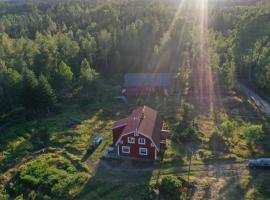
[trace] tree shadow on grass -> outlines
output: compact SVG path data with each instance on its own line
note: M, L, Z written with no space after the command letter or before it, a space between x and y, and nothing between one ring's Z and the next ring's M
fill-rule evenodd
M245 174L241 174L241 176L237 177L233 176L233 177L229 179L225 186L220 190L220 196L224 198L229 200L260 199L269 199L270 195L270 190L269 186L270 182L269 175L270 177L270 173L269 171L261 170L256 170L254 171L249 171Z
M0 168L0 172L3 173L5 172L11 167L15 164L20 162L22 159L22 157L28 155L32 148L30 143L28 143L30 142L26 140L22 142L21 143L11 150L10 151L3 160L1 160Z
M82 191L77 198L78 200L99 199L105 200L122 199L141 199L144 194L145 190L149 184L152 174L152 170L140 171L141 167L149 166L145 161L119 160L109 159L102 159L94 168L92 177L89 180L85 185Z

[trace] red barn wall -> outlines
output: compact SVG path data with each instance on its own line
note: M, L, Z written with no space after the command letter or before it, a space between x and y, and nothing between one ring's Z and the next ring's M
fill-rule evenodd
M113 144L115 144L122 132L125 127L126 126L123 126L113 129Z
M139 136L134 136L134 135L132 132L131 134L123 136L121 140L123 141L122 143L122 145L120 141L118 145L119 151L119 155L122 156L134 157L138 158L151 159L155 160L155 147L151 147L151 140L144 136L140 134ZM148 150L148 155L139 155L139 149L140 147L147 148ZM130 154L122 153L122 146L129 146L130 148ZM138 144L138 138L145 138L146 140L146 141L145 145ZM128 137L134 137L135 139L135 143L133 144L129 144L128 141Z
M128 87L130 88L126 88L126 95L146 95L155 93L164 94L164 90L169 88L165 87Z

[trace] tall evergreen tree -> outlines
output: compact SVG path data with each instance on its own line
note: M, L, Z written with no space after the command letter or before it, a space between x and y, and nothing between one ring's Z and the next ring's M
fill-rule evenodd
M83 89L86 93L87 98L89 95L89 91L91 91L91 85L92 87L95 81L98 77L98 73L92 68L90 66L87 60L85 59L84 59L81 64L80 77L80 81L82 85Z
M106 29L102 29L104 30L101 30L98 36L99 49L102 55L102 56L105 60L105 69L108 70L108 56L110 49L112 45L111 43L112 43L111 41L112 37L110 31L109 33Z
M43 111L47 111L49 113L51 108L56 104L56 96L51 86L48 82L45 76L41 74L38 79L37 94L38 92L38 108Z
M71 67L66 64L65 62L61 61L57 68L56 75L54 76L56 76L54 81L55 87L59 89L63 89L67 86L69 86L73 78L73 72L71 71Z
M13 106L18 105L19 101L19 94L21 90L21 83L22 77L16 70L11 68L7 68L7 69L2 71L2 76L0 76L0 84L2 88L2 93L5 99L6 103L5 107L9 110L12 109Z
M22 93L21 100L22 104L25 108L26 109L30 111L36 111L38 106L38 98L37 91L38 81L34 73L29 69L25 69L23 74L22 89Z

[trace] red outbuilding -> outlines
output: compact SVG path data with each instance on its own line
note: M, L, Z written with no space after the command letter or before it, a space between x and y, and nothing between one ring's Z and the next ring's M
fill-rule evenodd
M138 108L134 110L129 117L120 120L115 122L112 127L113 137L113 142L117 150L118 156L125 156L137 158L141 158L150 159L154 160L157 159L157 155L161 148L166 145L166 140L168 137L168 131L162 130L163 123L161 118L157 111L145 106Z
M126 73L124 77L123 94L127 95L128 96L139 96L148 95L156 93L168 96L171 92L171 86L172 82L170 73Z

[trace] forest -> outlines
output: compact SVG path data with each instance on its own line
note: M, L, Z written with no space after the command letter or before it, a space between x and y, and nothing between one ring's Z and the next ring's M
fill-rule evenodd
M20 0L0 1L0 198L5 200L42 199L125 199L129 196L133 199L149 199L149 190L153 191L152 184L158 182L161 170L165 175L178 171L179 164L187 164L191 144L196 146L200 161L193 158L197 164L206 164L210 160L246 159L251 156L270 155L269 138L266 134L270 130L269 119L255 109L252 104L237 89L237 81L241 81L248 85L264 98L270 101L270 6L267 1L229 2L210 0L207 9L207 23L204 44L200 46L200 23L197 6L198 0L59 0ZM141 176L120 174L116 181L112 181L116 176L98 169L98 162L112 138L107 134L111 129L112 123L120 117L125 117L132 109L141 104L148 104L160 111L165 121L165 127L172 132L168 149L164 157L165 161L154 165L159 170ZM112 97L119 95L124 75L128 72L168 72L173 74L173 95L166 99L158 95L140 99L130 98L128 104L116 104ZM225 111L217 104L210 114L200 113L195 104L196 87L200 87L196 70L203 64L200 55L209 56L207 63L213 73L213 84L201 86L204 90L210 85L216 93L219 88L219 98L224 100L224 107L234 107ZM89 160L84 160L88 146L99 129L105 140ZM264 198L267 191L264 187L270 180L264 180L255 184L254 190L247 195ZM245 195L242 183L248 188L251 184L246 183L253 176L245 175L236 188L240 194L226 193L224 199L229 195L239 197ZM65 120L74 116L80 118L82 122L75 128L65 127ZM180 187L179 180L174 178L164 179L164 187L172 181ZM210 177L207 183L201 183L206 191L210 190ZM233 103L226 102L229 98L233 99ZM208 80L204 71L203 78ZM238 115L231 114L236 110ZM116 191L114 194L107 191Z
M124 1L120 3L115 3L99 5L98 1L62 1L48 1L1 3L0 10L0 34L1 92L1 114L6 113L20 106L30 112L49 112L52 106L63 99L63 95L87 96L87 98L97 96L95 87L102 87L98 82L106 83L101 79L108 79L122 81L118 78L126 72L155 71L158 65L158 72L167 71L176 72L181 65L183 52L191 50L191 23L184 16L176 20L176 24L171 31L167 33L175 9L172 4L167 5L158 0L154 5L152 1L146 2ZM179 34L181 30L183 36L179 42Z
M269 86L269 72L270 74L269 62L269 5L267 6L253 7L237 7L233 9L225 10L222 12L213 12L213 18L210 17L210 23L212 28L210 32L211 37L212 55L213 68L217 68L218 73L225 74L224 78L228 81L226 85L229 89L234 87L236 78L249 83L259 90L264 94L265 98L269 98L269 94L270 90Z

